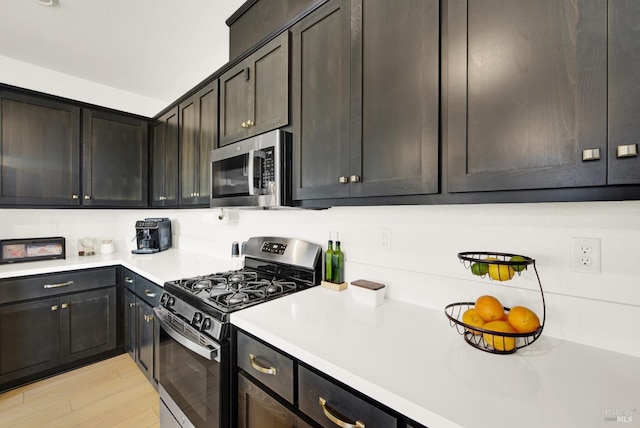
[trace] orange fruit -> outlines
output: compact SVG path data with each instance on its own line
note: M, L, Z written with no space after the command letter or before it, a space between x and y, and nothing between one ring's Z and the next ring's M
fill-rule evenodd
M475 309L478 315L486 322L497 320L502 320L505 314L504 309L502 305L498 299L492 296L488 295L484 295L476 299L475 305Z
M463 314L462 318L462 322L473 327L477 327L481 328L484 326L485 322L478 314L476 310L472 308L466 310ZM475 335L479 335L482 333L476 330L468 329L470 331Z
M508 322L518 333L531 333L537 330L540 326L540 322L538 316L531 310L522 306L516 306L510 309L508 316Z
M510 351L515 348L516 338L512 337L507 337L500 335L495 335L484 332L483 337L484 341L498 351ZM487 322L483 328L498 333L518 333L507 321L498 320L498 321Z

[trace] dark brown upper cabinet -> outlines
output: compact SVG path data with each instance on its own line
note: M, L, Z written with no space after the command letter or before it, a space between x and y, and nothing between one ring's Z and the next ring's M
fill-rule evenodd
M0 204L15 205L39 205L78 206L80 201L80 108L43 98L6 91L0 91Z
M640 158L638 154L638 146L640 142L640 121L638 117L640 110L640 5L637 0L613 0L609 2L608 24L609 40L608 52L608 184L640 184Z
M217 146L218 134L218 80L213 80L180 105L180 205L209 205L210 187L210 168L209 164L210 152Z
M83 157L83 205L98 206L143 207L148 206L148 125L146 121L114 113L87 109L83 109L83 137L82 141Z
M447 25L448 62L446 71L447 87L447 126L444 140L448 150L448 191L455 192L557 188L605 185L607 178L607 1L540 0L529 2L502 0L469 1L465 0L452 0L448 2ZM635 41L636 66L638 45Z
M293 91L292 104L294 119L294 198L298 200L374 196L416 195L439 192L439 158L439 1L403 0L389 2L370 0L332 0L293 27Z
M179 133L178 120L179 116L177 106L162 116L152 124L152 133L151 150L152 154L151 175L151 202L152 206L176 206L178 203L178 147Z
M292 30L292 90L293 134L293 197L298 200L349 196L349 187L338 182L339 178L348 179L350 163L350 148L349 144L350 128L349 105L350 77L350 5L348 0L331 0L294 26Z
M279 36L265 44L254 53L220 76L220 146L232 143L248 137L287 125L289 120L289 34L286 30Z

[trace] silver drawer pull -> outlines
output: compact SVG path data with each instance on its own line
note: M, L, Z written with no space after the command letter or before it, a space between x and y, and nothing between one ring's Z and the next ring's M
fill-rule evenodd
M155 318L151 315L144 315L144 319L148 324L148 322L152 322L154 319Z
M341 176L338 178L338 182L341 184L344 184L349 183L349 177L345 176Z
M633 157L638 156L638 144L630 144L628 145L621 145L617 146L617 149L616 154L617 158Z
M74 284L74 282L72 281L67 281L67 282L51 284L45 284L44 287L46 289L56 288L70 286Z
M129 277L125 277L124 280L126 283L133 284L134 282L133 278Z
M129 306L130 308L134 308L136 305L136 303L129 303Z
M68 303L63 303L61 306L62 309L67 309L69 305Z
M250 365L256 370L262 373L275 376L277 373L277 369L274 367L270 367L268 368L261 365L257 362L255 356L252 354L250 354Z
M354 183L357 183L361 181L361 177L358 175L353 175L350 177L350 181Z
M588 161L599 160L600 158L600 149L598 148L594 148L590 149L584 149L582 153L582 160L584 161Z
M344 421L335 416L331 411L325 399L319 396L319 403L325 416L333 423L337 426L343 428L365 428L365 424L359 421L356 421L352 424Z
M144 292L146 296L152 298L156 297L157 293L152 293L149 289L145 289Z

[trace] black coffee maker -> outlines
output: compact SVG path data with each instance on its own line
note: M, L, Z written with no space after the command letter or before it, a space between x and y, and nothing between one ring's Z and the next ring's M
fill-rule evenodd
M167 218L147 218L145 219L136 221L135 227L136 229L136 234L135 238L137 242L136 248L131 252L135 254L150 254L165 250L172 246L171 221Z

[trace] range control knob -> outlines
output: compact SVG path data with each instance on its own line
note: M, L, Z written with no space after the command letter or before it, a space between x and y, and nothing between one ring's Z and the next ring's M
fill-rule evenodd
M198 312L196 312L193 317L192 325L193 324L198 324L202 321L203 315L202 313Z
M212 326L212 320L209 318L205 318L202 324L202 330L209 330Z
M165 293L163 293L161 297L160 303L162 306L166 306L167 301L169 297L169 295Z
M175 303L175 298L171 296L167 299L166 306L167 308L171 308Z

